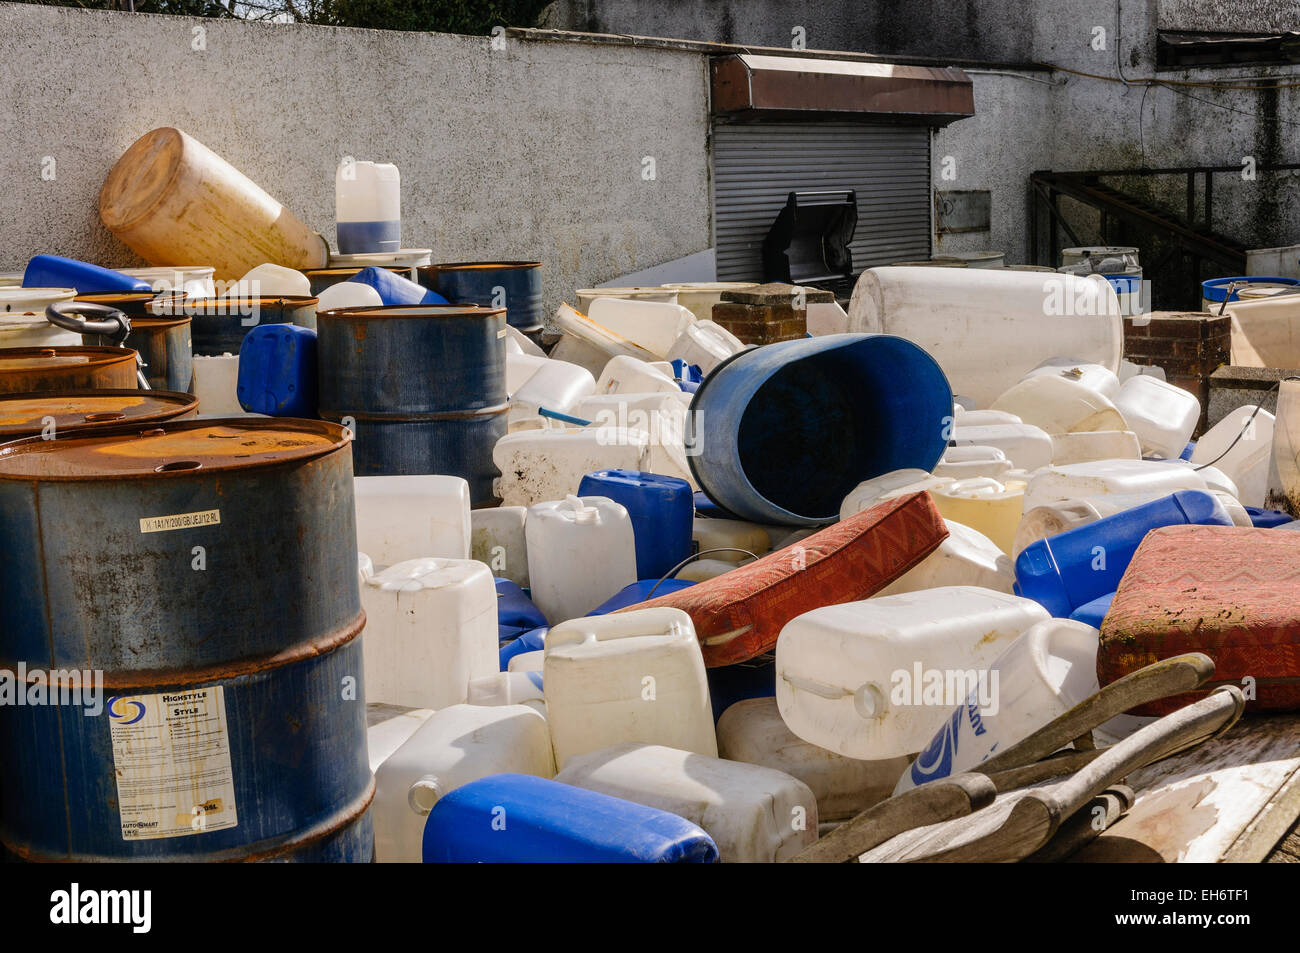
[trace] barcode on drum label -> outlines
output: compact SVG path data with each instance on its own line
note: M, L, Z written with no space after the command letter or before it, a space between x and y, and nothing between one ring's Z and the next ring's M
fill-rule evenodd
M141 840L193 835L238 826L223 686L216 685L159 694L114 697L107 701L122 839Z
M221 522L219 509L145 518L140 519L140 533L146 533L159 532L201 526L218 524Z

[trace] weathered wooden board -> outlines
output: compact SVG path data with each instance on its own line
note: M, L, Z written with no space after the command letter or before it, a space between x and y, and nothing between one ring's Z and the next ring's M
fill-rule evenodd
M1127 780L1138 796L1127 814L1071 858L1071 862L1258 862L1267 858L1300 816L1300 714L1244 718L1222 737L1134 772Z

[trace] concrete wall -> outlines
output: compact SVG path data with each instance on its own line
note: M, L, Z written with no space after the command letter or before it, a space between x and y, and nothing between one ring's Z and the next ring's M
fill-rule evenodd
M139 260L101 226L97 210L98 192L112 164L135 139L156 126L176 125L216 150L333 243L334 171L341 156L396 162L402 172L404 244L433 248L434 260L538 259L546 263L545 290L551 309L573 289L708 248L710 240L706 63L699 54L510 40L504 50L491 50L488 38L191 19L0 3L0 136L6 212L0 219L0 271L18 270L35 253L52 252L124 266ZM643 179L643 156L655 157L656 179ZM57 162L53 181L41 178L46 156ZM203 29L206 49L194 50L195 28Z

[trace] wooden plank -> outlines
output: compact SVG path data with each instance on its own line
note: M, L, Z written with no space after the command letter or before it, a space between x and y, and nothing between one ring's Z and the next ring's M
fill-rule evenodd
M1263 860L1300 816L1300 714L1245 718L1223 736L1132 773L1127 782L1138 795L1131 811L1070 859L1074 862L1217 862L1226 860L1252 862Z

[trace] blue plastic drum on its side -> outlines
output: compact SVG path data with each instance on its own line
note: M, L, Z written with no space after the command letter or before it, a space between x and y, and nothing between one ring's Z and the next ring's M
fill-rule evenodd
M539 335L544 326L543 311L541 262L532 261L511 262L467 262L435 264L418 268L421 284L455 303L471 303L487 307L505 307L507 323L521 332L531 335Z
M579 483L578 496L603 496L623 505L628 512L634 530L637 578L655 580L663 576L692 553L693 493L688 482L680 478L633 470L609 469L586 474Z
M353 455L356 475L437 474L459 476L467 480L473 504L490 501L493 479L500 474L491 457L496 441L506 433L508 405L505 383L505 310L459 305L416 305L333 310L318 315L318 376L320 417L347 425L354 432Z
M953 409L952 389L937 362L917 344L893 335L839 334L776 343L739 352L716 367L696 390L687 419L686 445L691 472L708 498L740 519L768 525L816 526L837 520L843 498L863 481L900 468L932 469L944 451Z
M680 816L622 799L542 778L513 773L488 776L457 788L440 798L425 823L422 856L425 863L714 863L719 859L716 844L703 829Z
M23 288L73 288L80 294L89 294L119 292L154 292L148 281L90 263L55 255L38 255L30 259L24 273Z

